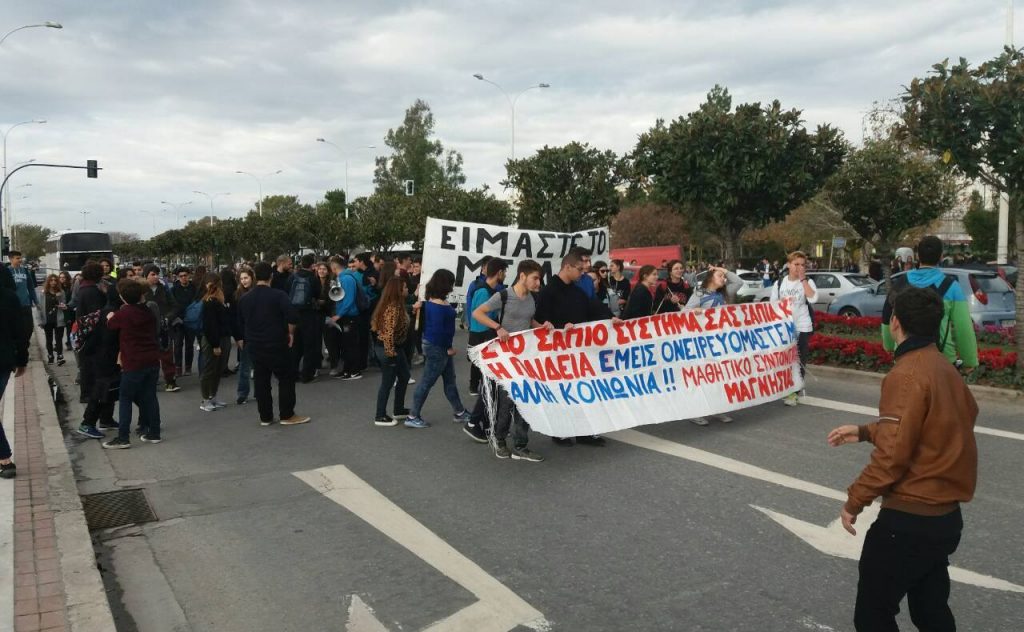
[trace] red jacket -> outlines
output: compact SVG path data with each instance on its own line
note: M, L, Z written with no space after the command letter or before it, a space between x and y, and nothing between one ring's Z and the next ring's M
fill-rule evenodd
M107 328L119 332L121 363L122 371L134 371L159 365L160 351L157 338L157 321L151 310L141 303L134 305L124 305L111 316L107 323Z

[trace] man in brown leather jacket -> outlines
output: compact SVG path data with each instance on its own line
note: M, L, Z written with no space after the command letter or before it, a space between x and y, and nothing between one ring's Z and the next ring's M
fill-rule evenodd
M869 440L875 446L869 463L848 490L848 499L841 511L842 524L853 535L857 515L877 497L882 497L880 514L866 535L860 561L854 620L857 631L898 631L895 619L901 599L906 595L912 621L921 631L955 631L955 621L947 602L949 593L948 557L957 549L963 524L959 504L973 498L977 476L977 450L973 430L978 411L976 401L958 373L938 349L934 335L944 314L942 300L931 289L909 288L896 295L891 330L896 342L895 365L883 381L877 422L861 426L843 425L828 433L828 444L835 446Z

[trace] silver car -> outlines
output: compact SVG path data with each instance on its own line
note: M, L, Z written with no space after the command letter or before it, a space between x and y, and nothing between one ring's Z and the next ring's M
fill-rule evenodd
M846 294L835 299L828 307L828 313L841 315L847 317L858 317L862 316L881 317L883 308L887 295L887 286L884 282L875 284Z
M866 275L862 274L837 271L807 271L806 276L814 282L818 292L818 301L814 304L814 308L819 311L827 311L831 303L837 298L873 285L875 281Z

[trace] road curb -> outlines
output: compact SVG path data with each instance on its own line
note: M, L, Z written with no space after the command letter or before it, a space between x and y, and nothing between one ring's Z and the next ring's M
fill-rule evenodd
M48 471L48 485L51 510L54 516L54 529L60 557L61 578L65 588L67 620L71 632L109 632L116 629L108 598L97 565L96 556L86 522L74 473L49 386L49 376L41 359L45 353L42 340L36 335L37 350L30 364L38 405L39 421Z
M809 370L812 375L816 373L838 377L853 378L861 382L879 382L885 377L885 373L872 372L824 365L812 365ZM1024 398L1024 391L992 387L981 385L967 385L976 398L991 399L1003 401L1017 401Z

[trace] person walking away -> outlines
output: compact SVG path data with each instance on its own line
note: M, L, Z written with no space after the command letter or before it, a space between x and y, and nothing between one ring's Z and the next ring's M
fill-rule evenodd
M659 281L657 267L648 264L641 267L637 275L639 282L629 295L629 299L621 317L626 320L648 316L665 311L674 311L678 309L677 304L670 299L669 293Z
M340 377L342 372L339 366L341 360L342 344L342 333L339 327L335 326L333 317L336 313L337 304L328 297L330 289L334 283L338 283L340 288L340 275L347 268L340 257L334 256L329 261L330 274L329 279L322 291L324 306L325 325L324 330L324 341L327 352L329 368L329 376L333 378Z
M491 258L487 264L485 271L486 276L484 284L478 286L474 293L467 297L467 311L471 314L482 304L486 302L494 293L504 288L503 284L508 265L506 261L499 258ZM469 318L469 327L468 346L472 347L487 341L495 337L494 331L473 318ZM482 374L478 367L470 363L470 372L469 393L473 396L479 396Z
M624 264L622 259L612 259L609 265L609 274L607 278L607 283L610 291L617 295L617 300L614 299L610 298L609 307L613 315L620 316L625 308L629 298L632 287L628 279L623 275ZM610 303L615 300L615 306Z
M250 392L250 384L252 367L248 351L242 343L244 336L241 324L239 305L241 298L253 288L254 284L253 274L251 269L244 267L238 271L237 291L228 313L232 329L232 335L236 342L238 362L237 374L236 405L242 405L247 402Z
M253 273L256 285L239 300L239 318L242 332L241 345L247 352L252 363L254 376L254 389L261 426L270 426L273 422L273 399L271 387L271 377L277 377L279 393L279 417L281 425L295 425L310 422L310 417L296 415L295 373L291 366L289 348L292 344L295 326L298 316L285 292L271 288L272 267L267 262L259 262L254 266Z
M293 262L290 256L282 254L277 257L276 262L276 266L274 270L271 285L274 289L278 289L287 293L288 285L291 277L291 273Z
M63 343L67 351L71 351L72 347L70 338L71 332L71 325L74 321L75 317L74 308L72 303L73 291L73 281L68 271L64 270L58 274L60 284L65 294L66 300L65 299L66 306L64 311L65 333L64 335L65 339Z
M106 315L106 329L118 334L121 368L119 395L118 436L102 444L108 449L125 449L131 447L130 434L133 410L133 404L139 407L139 433L141 442L156 444L162 442L159 406L157 398L157 384L160 372L161 350L157 339L159 327L158 317L146 305L147 285L132 279L123 279L116 285L123 304L119 309L109 311Z
M443 380L444 393L453 411L453 422L466 424L470 415L461 402L457 387L453 359L457 352L452 345L455 331L456 311L447 301L456 281L452 271L442 268L435 271L425 289L425 300L421 305L424 326L423 339L425 362L422 376L414 394L412 409L404 425L411 428L427 428L431 425L421 418L422 407L431 389L439 377Z
M764 288L771 287L773 269L767 257L763 257L761 261L755 266L755 271L760 274Z
M550 323L540 323L535 320L536 307L535 294L540 288L542 268L535 260L523 260L518 266L515 281L510 288L494 294L483 304L477 307L472 314L473 318L495 332L497 338L505 342L512 333L524 331L543 326L552 328ZM492 447L497 458L541 462L544 457L528 449L529 425L517 410L507 391L494 383L494 389L497 401L492 432ZM512 436L512 448L507 447L510 431Z
M535 316L536 321L546 323L550 322L556 329L570 328L578 324L612 318L613 323L622 322L617 318L613 318L607 306L588 297L576 283L585 273L584 255L577 249L571 249L569 253L563 257L559 271L539 293L539 302ZM552 437L552 441L563 447L569 447L577 443L596 446L605 446L605 438L598 436L580 436L575 438L569 437Z
M233 322L230 317L235 313L234 302L238 287L237 282L236 275L233 264L229 264L220 270L222 289L224 295L225 303L229 316L229 323ZM228 377L234 374L234 370L232 370L230 360L230 351L235 348L235 344L229 344L225 351L226 357L224 360L225 367L221 377ZM234 329L231 326L231 336L233 339Z
M893 287L888 296L893 297L902 289L909 286L933 289L942 299L944 308L942 320L937 331L937 339L940 350L950 363L955 363L959 360L965 372L970 373L979 365L977 340L969 307L962 288L955 278L946 276L938 266L943 254L942 240L934 236L923 237L917 247L917 254L920 265L918 269L907 272L905 276L893 279ZM883 307L881 330L883 345L887 351L894 351L896 344L888 328L892 310L891 300L887 300Z
M9 253L9 270L15 282L17 295L20 303L20 324L30 339L35 326L32 308L39 309L39 304L36 289L36 281L34 273L23 264L22 252L12 249Z
M703 309L719 307L731 302L743 285L743 281L736 274L721 267L710 267L699 287L695 288L685 305L686 308L699 308ZM723 423L729 423L733 419L727 415L707 415L709 416L690 418L691 423L701 426L709 426L709 420L716 420Z
M874 446L869 463L847 491L847 499L840 513L842 525L852 535L857 534L854 525L863 508L881 496L881 510L866 535L861 553L854 616L856 631L898 630L895 619L901 601L906 595L911 619L920 631L955 631L955 618L948 604L950 584L947 566L960 541L963 527L960 504L972 500L977 482L978 455L974 429L979 407L964 380L938 349L935 336L946 311L941 297L931 289L910 287L896 295L888 327L896 345L895 364L882 382L877 421L866 425L843 425L831 431L826 439L832 447L869 440Z
M293 366L302 383L310 383L316 379L322 360L322 340L323 318L319 312L318 305L321 290L319 278L313 268L316 258L311 254L304 254L300 260L300 268L289 279L287 289L292 305L298 312L298 320L295 330L294 344L291 350Z
M148 290L144 297L146 303L157 311L157 332L156 336L159 347L159 358L165 384L164 388L165 392L177 392L181 390L176 382L177 368L174 362L173 351L173 334L170 319L175 312L175 301L161 279L160 268L153 264L143 266L142 277Z
M202 304L202 314L203 330L201 342L201 354L205 359L201 368L200 382L202 402L200 409L206 412L212 412L227 405L216 398L222 374L227 362L227 352L230 347L230 323L224 301L221 278L218 274L211 272L203 279L202 294L199 299Z
M64 365L63 348L64 329L66 325L65 318L66 309L69 298L61 285L57 275L49 275L44 283L43 304L43 326L48 365L53 363L55 352L58 367Z
M806 367L809 361L809 341L814 329L813 314L813 304L819 299L815 283L806 277L806 255L799 250L787 254L788 273L773 286L770 298L773 302L788 297L798 334L797 338L801 377L804 378L806 374ZM784 404L788 406L796 406L805 394L805 388L798 393L793 393L784 398Z
M385 285L380 299L371 319L371 330L376 335L374 349L382 369L376 403L375 426L396 426L399 421L408 417L409 411L405 406L405 395L409 383L410 371L404 348L410 324L405 305L407 290L405 280L397 276L390 279ZM387 416L387 405L392 387L394 391L394 416Z
M175 271L176 280L171 289L173 304L172 310L168 315L172 329L174 353L174 361L177 377L191 376L195 350L195 334L183 325L184 314L189 305L196 300L196 288L191 279L191 272L188 268L182 267Z
M30 335L26 335L18 318L0 318L0 398L2 398L7 385L12 377L17 378L24 374L27 366ZM0 265L0 314L19 314L22 306L14 277L6 267ZM12 451L4 430L2 422L0 422L0 478L11 479L16 477L17 469L12 459ZM13 419L3 420L13 423Z
M339 283L343 293L343 298L335 303L335 313L332 317L335 326L340 329L342 360L342 370L336 377L342 380L357 380L362 378L362 365L360 359L360 341L359 317L361 312L360 301L368 302L364 289L360 272L353 266L339 274ZM368 304L363 307L369 309Z
M81 341L78 357L80 372L80 394L86 404L82 420L76 432L80 435L93 439L102 439L106 436L101 430L119 428L113 418L113 409L118 396L119 374L117 359L119 348L117 335L109 331L106 326L105 313L120 306L120 301L115 288L109 287L106 292L102 291L104 274L101 265L95 262L88 262L83 266L79 288L77 310L78 335Z

